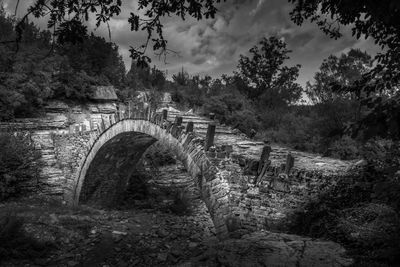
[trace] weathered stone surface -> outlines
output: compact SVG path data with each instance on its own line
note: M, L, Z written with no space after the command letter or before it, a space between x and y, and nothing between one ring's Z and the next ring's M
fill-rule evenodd
M352 260L346 257L344 248L337 244L329 241L315 240L292 235L267 232L257 232L243 236L242 239L231 239L215 244L204 253L192 261L192 266L225 266L234 267L257 266L276 266L297 267L301 266L306 267L332 267L349 266L352 264Z
M260 159L265 143L251 140L225 126L217 125L214 145L208 151L204 151L204 138L210 120L190 113L181 113L175 109L169 109L167 116L168 121L162 120L162 114L153 112L151 116L144 116L139 107L129 107L129 116L115 116L116 104L105 103L110 106L109 114L97 104L86 107L74 106L66 118L69 126L64 125L60 129L48 126L47 133L34 133L37 143L48 166L42 171L50 191L63 195L66 201L78 203L83 185L87 183L97 184L99 180L106 180L109 187L120 187L146 149L156 140L162 143L181 161L197 185L221 236L228 236L227 218L236 218L241 228L246 232L264 229L285 229L290 223L291 216L295 211L303 208L306 203L334 185L337 177L346 175L353 163L327 158L274 146L267 160L260 166ZM183 130L189 121L193 122L193 132L187 132ZM178 114L182 119L182 127L172 124ZM289 151L295 161L287 161ZM118 195L118 189L113 193ZM120 107L121 112L126 108Z

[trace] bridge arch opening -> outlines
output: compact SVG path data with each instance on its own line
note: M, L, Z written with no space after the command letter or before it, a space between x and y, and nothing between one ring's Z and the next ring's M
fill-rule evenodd
M119 202L125 190L129 179L136 170L137 165L145 151L158 140L153 137L139 132L125 132L116 135L109 140L99 149L89 166L83 181L81 190L78 197L78 203L84 203L90 200L95 202L104 206L110 206Z
M85 195L92 193L97 189L85 189L84 185L103 178L110 183L103 188L107 189L114 188L110 194L97 194L109 201L114 196L118 197L118 190L123 187L130 172L134 171L134 167L148 147L157 141L164 146L181 161L188 173L194 180L200 191L204 202L208 210L219 238L225 238L228 234L227 221L230 211L228 195L229 185L223 180L222 175L216 166L206 157L199 138L191 134L186 134L169 131L157 124L147 120L124 119L115 123L103 131L94 142L80 164L73 185L71 198L74 205L78 204L82 195L84 201Z

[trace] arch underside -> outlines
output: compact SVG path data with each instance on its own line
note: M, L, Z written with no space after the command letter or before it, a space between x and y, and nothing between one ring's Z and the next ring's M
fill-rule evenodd
M118 200L125 188L129 178L135 170L135 167L148 147L157 141L157 139L147 134L136 132L125 132L117 135L105 143L96 154L89 167L84 178L82 189L79 196L79 202L86 202L90 199L95 201L104 205L109 205L114 203Z
M229 187L216 166L205 156L204 150L197 137L191 133L179 135L147 120L124 119L112 125L97 137L87 154L79 166L71 193L71 200L74 205L78 204L82 194L82 200L85 201L87 196L93 195L106 201L113 201L115 197L118 197L118 193L126 184L131 172L135 170L135 166L148 147L158 140L161 144L180 160L190 175L198 186L216 228L217 235L226 236L227 232L226 219L230 213L228 195ZM104 185L96 188L96 182L101 180Z

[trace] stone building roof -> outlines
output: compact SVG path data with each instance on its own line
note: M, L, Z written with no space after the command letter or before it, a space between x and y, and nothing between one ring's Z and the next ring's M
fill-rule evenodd
M95 86L94 88L94 92L91 98L92 100L107 101L117 101L118 99L117 95L116 94L114 86Z

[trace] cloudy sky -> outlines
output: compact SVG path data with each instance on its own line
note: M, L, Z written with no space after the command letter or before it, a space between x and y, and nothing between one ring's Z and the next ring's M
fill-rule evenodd
M227 0L227 2L219 5L219 14L213 19L198 21L191 19L183 21L178 18L168 18L164 20L165 25L164 34L168 41L169 49L176 51L179 55L172 55L167 58L167 64L153 56L153 62L159 69L168 70L168 76L178 72L182 67L191 74L209 75L213 77L217 77L224 73L231 74L236 68L240 54L246 54L250 48L256 44L261 38L276 35L284 39L292 51L290 60L285 63L289 66L296 64L302 65L298 82L303 85L312 78L324 58L332 54L340 55L352 48L359 48L374 55L380 49L373 45L373 40L357 40L351 36L348 30L344 29L344 36L338 40L331 39L323 34L314 24L306 23L300 27L291 22L289 14L293 6L285 0ZM118 44L128 70L131 62L128 50L130 46L139 46L144 41L145 33L132 33L127 21L130 11L137 8L137 0L125 0L122 9L122 14L110 22L112 41ZM2 0L8 11L13 13L17 0ZM108 38L108 29L104 25L97 29L93 28L95 34ZM25 0L20 3L18 15L22 15L26 8L34 0ZM38 21L38 25L46 25L44 21Z

